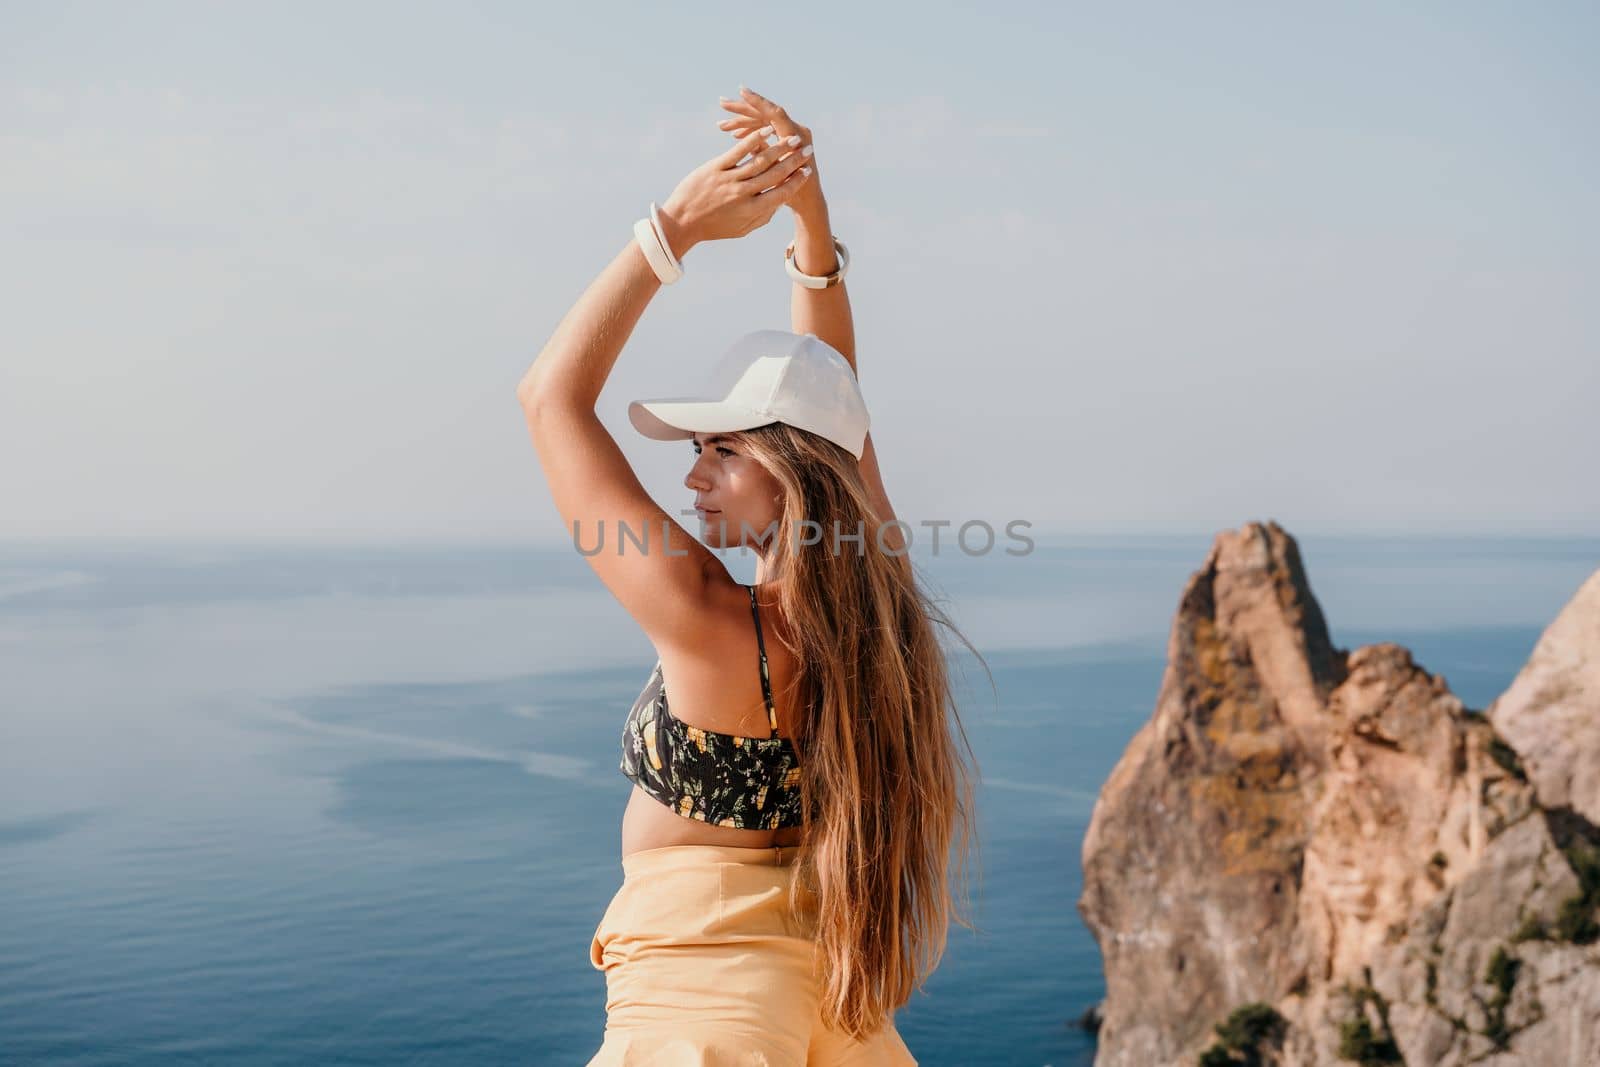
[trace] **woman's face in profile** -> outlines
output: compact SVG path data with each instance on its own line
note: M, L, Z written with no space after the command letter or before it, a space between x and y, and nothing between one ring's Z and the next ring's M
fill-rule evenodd
M695 494L694 505L700 510L699 519L702 540L711 548L731 548L746 544L770 543L780 519L781 484L745 451L737 436L696 433L693 438L694 462L683 483Z

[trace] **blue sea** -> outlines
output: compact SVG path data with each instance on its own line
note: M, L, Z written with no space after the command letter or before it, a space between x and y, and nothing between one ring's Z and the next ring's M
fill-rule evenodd
M588 939L621 879L619 824L629 785L616 769L622 720L654 661L649 644L576 552L487 545L354 546L10 542L0 554L0 1062L63 1064L582 1064L600 1044L605 981L588 963ZM1099 786L1155 702L1177 597L1212 540L1200 534L1040 540L1027 556L918 553L928 586L989 662L995 688L968 652L956 655L963 719L980 763L980 837L971 886L977 931L954 926L942 965L896 1020L923 1065L1089 1065L1094 1041L1075 1022L1104 993L1096 946L1078 916L1081 841ZM1600 539L1387 539L1299 536L1303 559L1338 646L1399 640L1471 706L1483 708L1513 679L1544 627L1600 562ZM754 556L726 553L728 570L750 581Z

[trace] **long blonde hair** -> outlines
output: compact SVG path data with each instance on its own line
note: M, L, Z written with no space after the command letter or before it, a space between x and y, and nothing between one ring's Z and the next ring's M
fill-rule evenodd
M806 890L815 893L821 1017L830 1028L862 1040L873 1033L922 986L944 955L951 920L976 931L966 906L952 897L951 844L963 889L969 855L977 839L973 785L977 764L957 711L945 657L933 624L945 625L989 670L986 662L919 585L910 556L881 550L876 539L880 523L855 456L824 438L778 423L731 435L781 484L781 514L775 537L767 539L767 571L775 573L788 637L780 637L797 662L795 738L801 761L801 804L811 817L790 890L791 908ZM842 538L861 532L865 543Z

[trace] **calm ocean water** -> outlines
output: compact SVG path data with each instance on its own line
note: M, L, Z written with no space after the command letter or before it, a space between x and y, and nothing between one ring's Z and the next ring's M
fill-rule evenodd
M582 1064L600 1043L605 982L587 963L588 939L620 880L618 825L629 785L615 768L622 720L654 660L649 645L575 552L472 547L391 548L10 545L0 547L0 1062L63 1064L336 1064L508 1062ZM1210 537L1090 537L1037 547L1028 557L919 556L919 564L994 672L995 691L970 655L960 655L964 720L982 770L979 868L972 884L978 932L955 927L943 965L897 1021L924 1065L1090 1064L1094 1042L1071 1024L1103 994L1097 949L1077 915L1080 843L1098 787L1152 707L1162 674L1167 628L1185 578L1203 559ZM1541 630L1600 561L1600 540L1375 540L1299 537L1301 550L1338 645L1400 640L1472 706L1485 707L1514 677ZM754 557L728 554L729 570L749 581Z

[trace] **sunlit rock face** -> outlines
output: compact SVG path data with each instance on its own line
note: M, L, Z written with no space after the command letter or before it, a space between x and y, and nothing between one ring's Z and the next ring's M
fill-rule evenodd
M1600 574L1589 581L1546 633L1528 666L1489 716L1470 710L1401 646L1385 642L1348 651L1333 646L1293 537L1271 521L1220 534L1182 592L1156 707L1102 787L1084 843L1081 913L1100 943L1107 981L1097 1065L1195 1064L1212 1048L1254 1048L1263 1063L1600 1063L1600 951L1591 928L1600 898L1600 791Z

